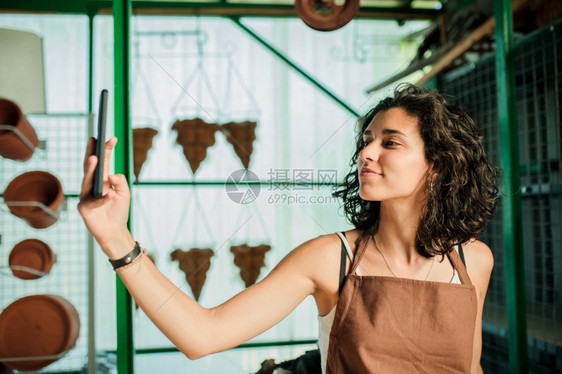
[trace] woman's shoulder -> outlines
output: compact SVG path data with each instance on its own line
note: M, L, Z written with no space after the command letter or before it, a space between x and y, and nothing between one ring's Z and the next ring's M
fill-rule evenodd
M338 232L321 235L311 239L302 244L299 248L303 248L307 251L314 252L320 254L329 254L335 251L339 256L342 245L342 240L338 234ZM356 239L360 234L358 230L352 229L353 230L341 231L339 233L343 234L344 238L352 250L353 252Z
M318 256L323 256L328 255L332 253L336 253L341 246L341 240L335 232L334 233L324 234L310 239L306 241L297 247L294 251L305 253L309 255Z
M473 239L463 244L464 253L467 263L467 267L471 267L478 268L485 270L487 269L491 270L493 268L494 260L493 254L491 249L486 244L479 240Z
M330 287L334 281L337 289L337 283L341 258L341 254L342 242L337 233L331 233L318 236L308 240L295 248L289 257L297 263L302 264L310 276L320 288ZM346 239L353 248L353 242L357 236L354 230L344 232ZM309 265L314 263L314 267Z
M473 239L463 244L464 254L467 271L473 282L477 286L481 285L487 287L494 264L494 256L489 246L479 240Z

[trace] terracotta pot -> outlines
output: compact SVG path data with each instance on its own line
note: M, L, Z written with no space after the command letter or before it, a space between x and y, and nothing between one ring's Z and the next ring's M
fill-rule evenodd
M253 247L244 244L237 246L232 246L230 250L234 255L234 264L240 268L240 275L244 282L246 287L248 287L254 284L260 275L261 267L265 266L265 254L272 248L268 245L261 245Z
M27 221L29 225L35 228L45 228L50 226L57 221L59 213L64 197L61 183L56 177L49 173L42 171L32 171L23 174L12 180L4 192L4 200L13 214Z
M179 120L174 123L171 129L178 132L176 143L182 145L184 154L188 162L193 173L196 172L201 162L206 158L207 148L215 144L215 132L221 129L218 124L210 124L200 119L196 118L197 119Z
M49 273L56 260L56 256L47 244L37 239L27 239L15 245L9 256L9 265L14 275L15 276L21 279L37 279ZM32 271L34 270L37 272L43 274L38 274ZM31 271L24 269L28 267Z
M232 144L235 152L240 159L245 168L248 169L251 155L253 151L253 142L256 138L255 133L257 123L252 121L246 121L242 122L230 122L222 125L222 126L227 137L227 141Z
M39 141L35 131L24 115L22 111L17 104L9 100L0 98L0 125L6 125L11 126L11 129L0 128L0 153L3 157L19 161L25 161L32 157L35 148L39 146Z
M3 364L7 367L21 371L37 371L56 361L66 352L74 346L79 335L80 327L80 321L78 313L71 303L62 297L53 295L34 295L19 299L8 306L0 315L0 358L22 358L22 361L3 361ZM36 359L32 358L44 356L59 356L50 358Z
M174 250L171 254L171 260L175 260L179 262L179 268L186 274L186 279L192 290L195 300L198 301L204 284L206 280L206 274L210 267L210 259L215 253L209 248L202 249L198 248L193 248L187 251L183 251L179 249Z
M137 128L133 130L133 138L134 160L134 173L137 180L138 180L141 170L143 165L147 159L148 152L152 147L153 143L153 139L158 133L158 131L152 128Z
M341 28L353 19L359 13L360 5L360 0L345 0L342 4L335 1L317 0L295 0L295 9L299 17L310 27L316 30L323 31L332 31Z

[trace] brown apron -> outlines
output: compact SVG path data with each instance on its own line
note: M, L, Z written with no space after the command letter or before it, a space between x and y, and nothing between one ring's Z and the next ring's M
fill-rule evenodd
M469 373L471 368L473 341L477 309L476 293L458 253L454 250L447 256L457 271L462 284L456 284L380 276L356 276L355 271L365 251L364 245L356 255L350 267L336 308L335 317L330 334L326 372L334 374L385 373Z

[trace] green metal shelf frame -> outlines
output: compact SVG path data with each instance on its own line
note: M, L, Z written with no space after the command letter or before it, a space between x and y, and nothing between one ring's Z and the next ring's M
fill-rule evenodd
M114 107L115 115L114 132L120 143L115 149L115 172L123 174L131 181L132 161L132 136L130 102L130 49L129 45L130 35L130 24L132 9L131 0L113 0L114 33ZM132 298L118 275L115 274L116 281L117 345L117 371L121 374L134 374L133 306ZM128 226L131 231L133 217L129 214Z
M97 374L95 328L95 301L94 296L89 295L88 310L88 324L89 328L88 333L88 365L87 370L88 374ZM88 105L88 113L93 114L93 63L94 59L93 55L94 51L94 20L95 12L87 11L88 23L88 86L87 95ZM89 291L95 295L95 255L94 251L95 245L95 241L92 235L88 235L88 277ZM88 137L94 136L93 131L93 122L88 127Z
M500 149L500 154L503 171L503 187L504 193L502 197L503 212L506 288L508 319L509 364L510 373L528 373L528 366L526 304L524 274L524 266L522 210L520 185L518 129L516 91L513 55L514 44L513 39L513 27L512 4L511 0L494 0L494 5L496 45L496 72Z

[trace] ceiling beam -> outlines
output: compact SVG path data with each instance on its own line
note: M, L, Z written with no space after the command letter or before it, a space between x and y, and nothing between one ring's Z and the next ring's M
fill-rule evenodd
M189 15L212 16L273 17L297 17L293 4L263 4L233 3L225 1L209 2L146 1L132 1L133 14L144 15ZM108 0L4 0L0 0L0 13L56 13L79 14L112 14L112 2ZM387 19L400 20L423 19L435 19L441 11L430 9L424 9L381 7L361 7L357 18L364 19Z

